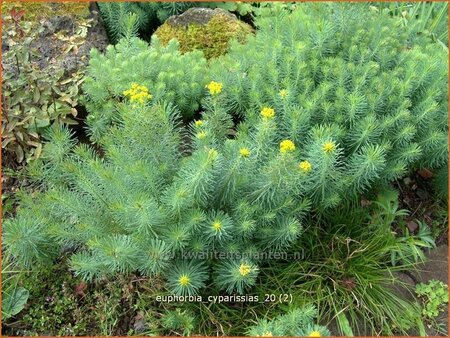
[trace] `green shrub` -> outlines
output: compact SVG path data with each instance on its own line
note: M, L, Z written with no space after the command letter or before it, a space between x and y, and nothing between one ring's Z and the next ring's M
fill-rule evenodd
M120 39L128 33L130 29L137 34L143 34L145 31L150 29L151 22L156 18L149 12L144 10L143 6L149 6L143 2L142 4L135 2L97 2L100 14L103 20L108 36L110 42L114 44L118 43ZM130 23L130 17L136 18Z
M447 92L448 54L435 45L418 40L421 44L411 43L409 30L387 14L376 14L369 11L366 5L328 4L300 4L292 14L256 21L261 30L244 45L234 45L226 56L218 60L211 77L223 84L223 95L219 105L224 111L242 116L245 120L242 129L252 128L262 107L274 108L280 131L275 141L290 139L295 143L301 158L310 161L312 165L310 192L314 200L324 207L336 205L344 198L399 178L416 168L439 168L447 165L448 159ZM319 156L322 146L329 141L336 145L325 161Z
M402 25L411 27L414 35L413 39L425 37L441 45L444 49L448 50L448 17L447 12L448 8L448 4L444 2L393 2L389 3L382 2L374 4L378 10L388 12L393 16L398 18Z
M182 311L178 308L174 310L166 311L161 320L162 326L167 329L174 333L180 334L184 336L190 336L194 328L195 318L191 313L186 310Z
M150 91L153 101L165 101L177 106L184 118L190 118L200 107L200 102L206 93L205 86L207 82L206 61L201 52L197 51L181 55L176 41L172 42L165 47L160 44L158 39L153 38L150 45L136 37L129 40L125 39L115 46L109 46L105 54L101 54L96 50L92 50L90 63L83 87L87 109L90 113L87 119L90 135L94 141L98 141L112 123L120 120L121 100L125 97L124 92L134 83L146 86Z
M254 136L256 141L249 135L230 141L226 136L232 124L228 114L213 110L204 116L203 120L192 125L190 156L182 158L179 147L182 139L181 131L177 126L177 115L171 107L160 105L136 104L126 101L123 106L122 122L109 130L100 143L105 153L101 159L88 146L80 145L72 149L73 143L67 130L59 128L53 130L43 151L42 160L29 168L30 174L47 188L35 198L25 195L16 218L5 220L3 233L5 248L14 255L17 261L27 266L43 263L56 256L60 248L67 247L77 251L71 258L71 268L86 280L98 277L139 270L144 276L165 273L172 291L179 295L196 294L208 279L210 266L214 269L213 277L218 288L231 292L241 293L255 282L258 271L257 261L253 258L203 259L201 255L209 252L230 253L250 253L282 250L292 244L302 233L301 223L310 203L302 195L307 176L297 169L297 160L292 152L271 144L277 126L272 119L261 118ZM211 97L208 104L213 107L217 104L219 87L210 85ZM195 253L198 259L182 259L181 252Z
M283 336L303 336L314 337L329 336L330 333L326 327L315 324L314 319L317 315L316 309L312 306L305 306L302 308L298 308L291 310L286 315L281 315L269 321L265 319L259 320L257 324L249 329L248 334L250 336L262 337Z

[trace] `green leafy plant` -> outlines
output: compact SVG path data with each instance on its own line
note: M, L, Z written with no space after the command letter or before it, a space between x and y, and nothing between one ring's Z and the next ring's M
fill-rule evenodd
M397 261L402 261L410 259L416 263L425 261L424 249L431 249L436 247L435 241L432 236L432 233L428 225L423 222L418 221L418 230L416 234L411 234L408 228L404 226L404 235L397 239L401 244L398 251L392 251L392 262L394 266Z
M118 43L121 38L128 35L130 31L134 32L136 35L140 32L143 34L145 30L149 30L151 21L154 20L154 15L143 9L148 5L144 3L128 2L98 2L98 7L106 28L110 42L114 44ZM131 18L135 18L131 22L130 21Z
M416 285L416 294L422 299L423 305L422 313L427 320L432 320L436 318L442 312L446 309L446 304L448 304L448 286L441 281L436 280L432 280L427 283L420 283Z
M283 315L280 315L270 321L266 319L259 319L257 324L249 329L247 333L250 336L264 337L281 336L305 336L314 337L329 336L330 333L326 327L318 325L314 323L314 318L317 317L317 311L314 306L309 305L301 308L292 309L287 313Z
M43 152L42 160L29 167L29 174L44 187L42 194L24 196L16 218L5 221L3 235L5 246L22 265L29 266L50 261L62 246L76 249L71 258L71 268L85 280L138 270L145 275L166 274L172 291L179 295L195 295L208 279L208 271L213 266L215 283L219 289L241 293L255 282L259 265L250 253L282 250L295 242L302 232L302 220L310 205L308 199L302 197L302 184L307 178L297 167L297 161L292 152L272 142L269 137L276 129L274 121L262 117L255 133L256 143L251 135L243 134L236 140L229 140L226 136L231 125L231 117L213 108L203 119L191 125L191 156L182 158L179 149L181 138L177 114L172 107L158 104L135 103L126 100L121 123L110 129L101 142L106 155L101 159L86 145L74 146L67 129L53 128ZM250 258L202 259L201 255L209 252L233 254L249 252ZM220 85L210 86L210 105L214 107L220 94ZM184 252L198 255L184 260Z
M310 191L322 207L334 207L342 200L399 178L416 168L438 169L447 166L448 159L447 94L448 54L428 41L408 39L412 32L386 13L372 13L366 4L301 4L290 14L284 13L272 18L262 18L256 22L260 28L255 37L249 36L246 45L235 44L226 55L214 64L211 77L223 84L223 96L219 103L221 109L244 119L241 129L251 128L263 107L271 107L276 113L275 121L281 130L277 140L288 139L293 141L302 157L312 164ZM334 147L326 161L315 160L327 142L333 143Z
M155 37L150 45L137 38L123 39L116 47L109 46L105 54L101 54L96 50L92 50L89 68L83 86L86 107L90 113L87 119L90 137L97 142L112 123L120 120L121 100L125 97L124 92L130 88L134 82L146 86L151 94L153 101L165 101L176 106L184 117L191 118L200 107L200 101L206 94L205 86L207 82L206 61L201 52L196 51L181 55L177 42L173 41L164 47Z
M448 4L444 2L393 2L388 4L380 2L380 3L373 4L381 11L387 11L393 16L398 18L402 25L407 26L411 26L415 36L412 36L412 39L424 36L441 45L446 50L448 50L448 15L447 17Z
M166 311L166 312L162 318L161 321L163 327L179 335L190 336L194 328L195 318L192 314L185 310L181 310L178 308L175 310Z
M23 271L17 270L14 269L14 265L9 256L3 258L2 271L2 316L3 320L7 320L12 317L16 316L18 313L22 311L26 304L28 300L29 296L29 292L25 287L20 286L19 281L21 274L22 276Z
M436 247L431 230L425 222L417 221L418 226L417 233L411 233L403 219L410 213L407 210L399 209L399 195L396 190L388 189L380 193L374 202L375 206L375 210L370 219L374 224L382 224L386 227L390 227L395 222L397 227L401 231L401 235L396 237L397 245L391 250L391 264L395 266L398 262L408 264L412 264L425 261L424 250Z
M8 41L9 49L3 53L2 64L4 68L2 88L2 147L8 153L13 155L14 160L20 163L40 156L42 149L41 133L53 123L77 124L73 117L77 115L76 107L78 103L77 97L80 81L78 73L68 77L64 75L64 69L57 66L50 66L41 70L38 65L40 54L33 46L33 42L40 32L31 22L23 21L24 12L12 11L9 16L5 16L5 25L3 31L3 39Z
M6 320L13 316L18 314L24 307L28 299L29 295L28 290L22 287L14 288L14 289L4 293L4 297L2 300L2 317Z

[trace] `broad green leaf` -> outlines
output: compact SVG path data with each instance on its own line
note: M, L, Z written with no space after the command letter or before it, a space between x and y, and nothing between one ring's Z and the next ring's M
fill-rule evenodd
M5 292L2 302L2 313L3 319L7 319L18 314L24 307L29 297L29 291L22 287L13 289L11 292Z

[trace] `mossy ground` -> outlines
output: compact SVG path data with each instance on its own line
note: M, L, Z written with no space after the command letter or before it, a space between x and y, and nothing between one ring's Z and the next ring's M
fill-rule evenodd
M28 20L38 20L52 16L65 15L70 15L76 18L85 18L90 14L89 8L90 2L63 2L59 3L41 2L2 2L2 13L8 13L14 9L18 11L24 10L24 17Z
M36 272L23 272L20 284L30 291L30 297L24 310L15 319L3 324L2 333L8 335L20 335L79 336L116 335L123 336L129 334L145 333L145 335L162 333L157 314L159 304L155 302L155 295L162 290L163 283L156 278L145 278L133 276L120 276L91 283L85 283L71 273L67 264L67 260L63 258L59 263L49 268L40 270ZM134 331L136 318L140 316L146 321L145 332L138 332Z
M217 14L205 25L191 24L186 27L176 27L166 23L159 27L155 33L161 42L165 45L172 39L177 39L180 44L180 49L183 53L194 50L202 50L207 59L214 58L226 53L230 40L235 39L240 43L244 43L248 34L252 33L252 28L247 24L240 21L231 19L227 15Z

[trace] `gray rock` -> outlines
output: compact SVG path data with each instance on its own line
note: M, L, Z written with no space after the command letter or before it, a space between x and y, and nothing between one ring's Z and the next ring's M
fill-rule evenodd
M415 301L415 282L412 277L405 273L401 272L394 272L393 275L394 279L392 283L388 287L392 289L397 296L402 299L409 301Z
M179 15L172 16L165 21L172 26L178 27L181 26L187 27L190 24L195 24L204 25L208 23L215 15L224 15L236 20L239 20L235 15L225 10L218 8L214 9L206 8L191 8L183 13Z
M413 275L417 283L426 283L433 279L441 281L448 284L448 245L441 245L426 254L427 260L422 264L420 264L417 272L413 272Z
M54 34L63 31L67 31L70 35L76 29L73 18L69 15L65 16L57 16L50 18L42 23L43 31L39 34L39 38L35 41L32 47L37 48L41 54L39 65L41 69L49 66L53 64L58 64L65 70L65 74L68 75L74 72L79 68L87 65L89 60L90 51L93 47L103 52L108 44L107 35L96 4L93 1L90 5L90 13L89 18L93 19L92 25L89 29L84 43L78 47L78 54L70 52L62 55L61 51L64 47L64 43L54 38Z

